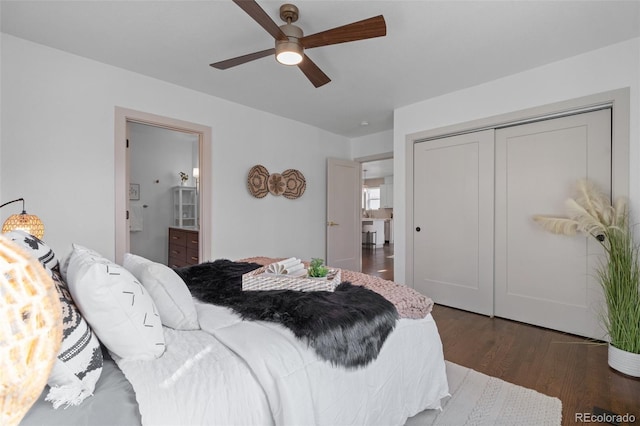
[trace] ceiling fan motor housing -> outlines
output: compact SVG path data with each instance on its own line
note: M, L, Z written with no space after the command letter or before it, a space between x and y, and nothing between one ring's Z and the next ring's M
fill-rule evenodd
M288 23L279 27L287 37L287 40L275 40L276 58L280 63L287 65L297 65L302 59L304 50L299 40L303 37L303 31L298 26Z

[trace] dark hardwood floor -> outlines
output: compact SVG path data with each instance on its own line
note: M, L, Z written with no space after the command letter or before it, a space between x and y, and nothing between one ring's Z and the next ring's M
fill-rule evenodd
M366 247L363 246L362 251L362 272L371 275L377 276L387 280L393 280L394 276L393 271L393 244L386 243L383 247L378 248Z
M499 318L492 318L443 306L435 305L433 312L443 343L445 359L481 372L559 398L563 403L563 425L580 424L581 413L594 413L594 406L620 415L628 414L635 416L635 424L640 424L640 380L622 375L609 368L607 362L607 345L576 336Z
M607 362L607 346L600 342L595 342L576 336L500 318L492 318L436 304L433 312L443 344L445 359L488 375L556 397L563 402L563 425L581 424L580 417L586 418L596 407L621 415L628 414L635 417L635 424L640 425L640 380L622 375L609 368ZM365 273L393 280L393 247L386 244L384 248L363 249L362 264Z

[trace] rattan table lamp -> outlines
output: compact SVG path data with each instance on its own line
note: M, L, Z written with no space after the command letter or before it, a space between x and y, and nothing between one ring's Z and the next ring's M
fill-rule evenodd
M61 343L62 331L61 308L58 295L51 278L40 263L29 255L26 251L0 234L0 425L17 425L40 395L44 388Z
M5 221L2 227L2 232L5 233L17 229L21 229L40 239L42 239L44 235L44 225L38 216L27 214L24 205L25 203L23 197L3 204L0 207L1 208L9 204L22 201L22 212L19 214L13 214Z

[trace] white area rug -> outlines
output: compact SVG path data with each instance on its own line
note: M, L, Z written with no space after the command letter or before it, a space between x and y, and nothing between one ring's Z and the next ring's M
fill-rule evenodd
M559 399L545 395L533 390L512 384L476 371L447 361L446 366L451 396L443 401L443 410L426 410L411 418L406 422L406 426L441 425L479 425L560 425L562 418L562 405Z

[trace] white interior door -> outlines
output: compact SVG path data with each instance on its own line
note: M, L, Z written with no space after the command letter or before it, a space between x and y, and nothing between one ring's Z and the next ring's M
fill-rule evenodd
M611 182L611 114L609 109L503 129L496 131L495 315L576 334L601 339L605 337L598 321L603 305L601 291L595 279L594 269L602 250L598 243L582 235L571 237L555 235L542 230L531 218L536 214L565 215L564 201L571 196L576 180L587 177L610 194Z
M329 158L327 172L327 221L326 226L327 246L326 263L330 266L355 271L361 271L361 164L354 161Z
M414 289L429 296L437 303L488 315L493 315L493 256L494 130L478 132L414 144Z

